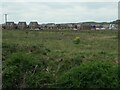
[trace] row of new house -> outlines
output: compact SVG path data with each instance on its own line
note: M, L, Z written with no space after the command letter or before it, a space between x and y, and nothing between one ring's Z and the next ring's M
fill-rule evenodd
M53 23L43 24L38 24L38 22L30 22L28 26L26 22L18 22L18 24L17 24L13 22L7 22L4 24L2 24L2 28L5 29L27 29L36 30L51 29L66 29L81 30L86 30L101 29L117 29L118 25L114 24L102 24L88 23L67 23L57 24Z

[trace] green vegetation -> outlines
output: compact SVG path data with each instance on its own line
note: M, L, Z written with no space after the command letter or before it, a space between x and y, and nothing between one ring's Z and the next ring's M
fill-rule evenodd
M37 88L41 88L62 87L74 87L91 88L95 87L96 88L117 88L118 86L118 75L117 77L118 71L118 60L117 62L118 56L118 38L117 31L68 31L70 30L64 31L38 31L16 30L4 30L3 32L2 41L3 39L2 44L3 76L3 88L13 87L16 88L31 88L29 87ZM74 41L77 37L81 37L79 38L74 43Z
M81 65L74 68L73 68L67 72L63 75L61 77L58 81L60 84L59 86L64 87L69 87L69 88L73 87L76 88L74 87L80 88L78 87L85 88L106 88L104 87L109 88L114 88L116 87L117 89L118 85L118 67L117 65L107 61L108 62L104 61L89 61L91 62L86 62L82 64Z
M76 37L74 40L75 45L76 44L79 44L80 42L80 37Z

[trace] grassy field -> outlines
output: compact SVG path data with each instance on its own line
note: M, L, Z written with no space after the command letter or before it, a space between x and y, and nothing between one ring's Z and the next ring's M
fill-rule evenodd
M110 87L117 87L117 83L116 79L117 71L115 72L116 69L113 67L116 67L118 62L117 63L118 57L118 36L117 31L107 31L109 30L101 31L37 31L17 30L3 30L2 40L3 64L3 87L35 87L69 87ZM83 73L84 77L86 76L87 80L82 78L82 74L75 74L81 76L79 77L78 81L72 76L76 76L73 74L80 72ZM97 78L94 80L94 78L96 74L90 73L93 72L98 73L100 74L102 73L105 74L101 76L97 82ZM74 39L79 36L79 42L75 44ZM107 76L110 72L114 73L113 76ZM83 68L81 67L86 67L86 69L81 69ZM94 70L97 70L101 72L97 72ZM73 80L70 80L71 76ZM83 79L81 82L79 79ZM84 70L83 71L79 70L80 69ZM104 73L104 70L108 70L106 71ZM93 80L94 83L92 83L92 79ZM68 80L67 78L70 76ZM84 81L88 83L82 82ZM109 83L113 82L113 84ZM90 61L92 64L89 63ZM94 63L93 67L92 66ZM106 67L108 66L109 68ZM75 72L73 73L70 72ZM107 82L105 81L108 80Z

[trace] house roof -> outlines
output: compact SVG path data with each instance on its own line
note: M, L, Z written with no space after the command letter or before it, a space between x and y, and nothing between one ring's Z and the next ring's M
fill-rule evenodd
M13 22L5 22L8 23L15 23Z
M25 22L17 22L20 23L27 23Z

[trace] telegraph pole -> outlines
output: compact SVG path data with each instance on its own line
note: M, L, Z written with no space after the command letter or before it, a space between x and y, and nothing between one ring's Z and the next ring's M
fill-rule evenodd
M5 14L5 25L7 21L7 15L9 14Z

